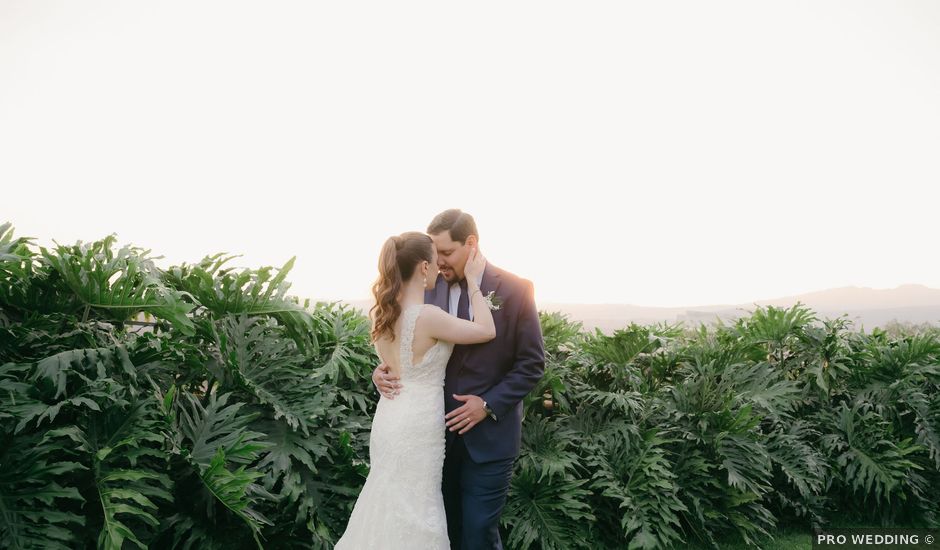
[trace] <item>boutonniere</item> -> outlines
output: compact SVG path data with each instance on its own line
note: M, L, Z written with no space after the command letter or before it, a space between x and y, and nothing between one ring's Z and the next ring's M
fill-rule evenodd
M495 295L495 291L491 291L486 295L484 296L484 300L487 305L489 309L494 311L499 310L502 304L502 300L499 296Z

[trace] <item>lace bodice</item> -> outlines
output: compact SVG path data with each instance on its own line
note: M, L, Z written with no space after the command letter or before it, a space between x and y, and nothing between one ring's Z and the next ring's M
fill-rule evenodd
M414 355L413 348L414 332L417 320L424 308L437 306L423 304L415 304L406 308L402 315L402 328L400 342L400 354L401 384L406 387L410 383L427 384L443 388L446 365L453 347L453 343L439 341L429 348L417 365L413 364Z

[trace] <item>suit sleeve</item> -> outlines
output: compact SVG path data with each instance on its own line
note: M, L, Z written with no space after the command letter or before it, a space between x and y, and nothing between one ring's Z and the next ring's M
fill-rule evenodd
M498 420L503 417L514 407L534 388L544 374L544 358L543 341L538 313L534 299L534 285L529 281L525 281L523 301L516 326L514 364L499 382L480 397L486 401Z

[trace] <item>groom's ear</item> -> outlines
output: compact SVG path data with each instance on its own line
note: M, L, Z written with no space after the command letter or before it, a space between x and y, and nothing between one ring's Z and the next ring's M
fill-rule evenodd
M472 234L468 235L466 239L465 244L473 247L476 247L478 243L477 236Z

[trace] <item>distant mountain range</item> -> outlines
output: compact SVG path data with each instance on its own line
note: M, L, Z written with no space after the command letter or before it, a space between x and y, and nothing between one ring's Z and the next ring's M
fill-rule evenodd
M788 307L800 302L814 310L820 318L833 318L845 315L855 323L856 328L869 330L892 322L940 324L940 290L916 284L908 284L891 289L876 289L864 287L844 287L779 298L757 301L750 304L732 304L689 307L648 307L625 304L574 304L545 302L537 304L540 310L562 312L572 320L582 322L586 329L600 328L604 333L624 327L631 323L648 324L662 322L694 324L715 322L718 318L726 321L750 314L756 305L767 306ZM368 300L352 300L345 302L366 312L373 303Z

